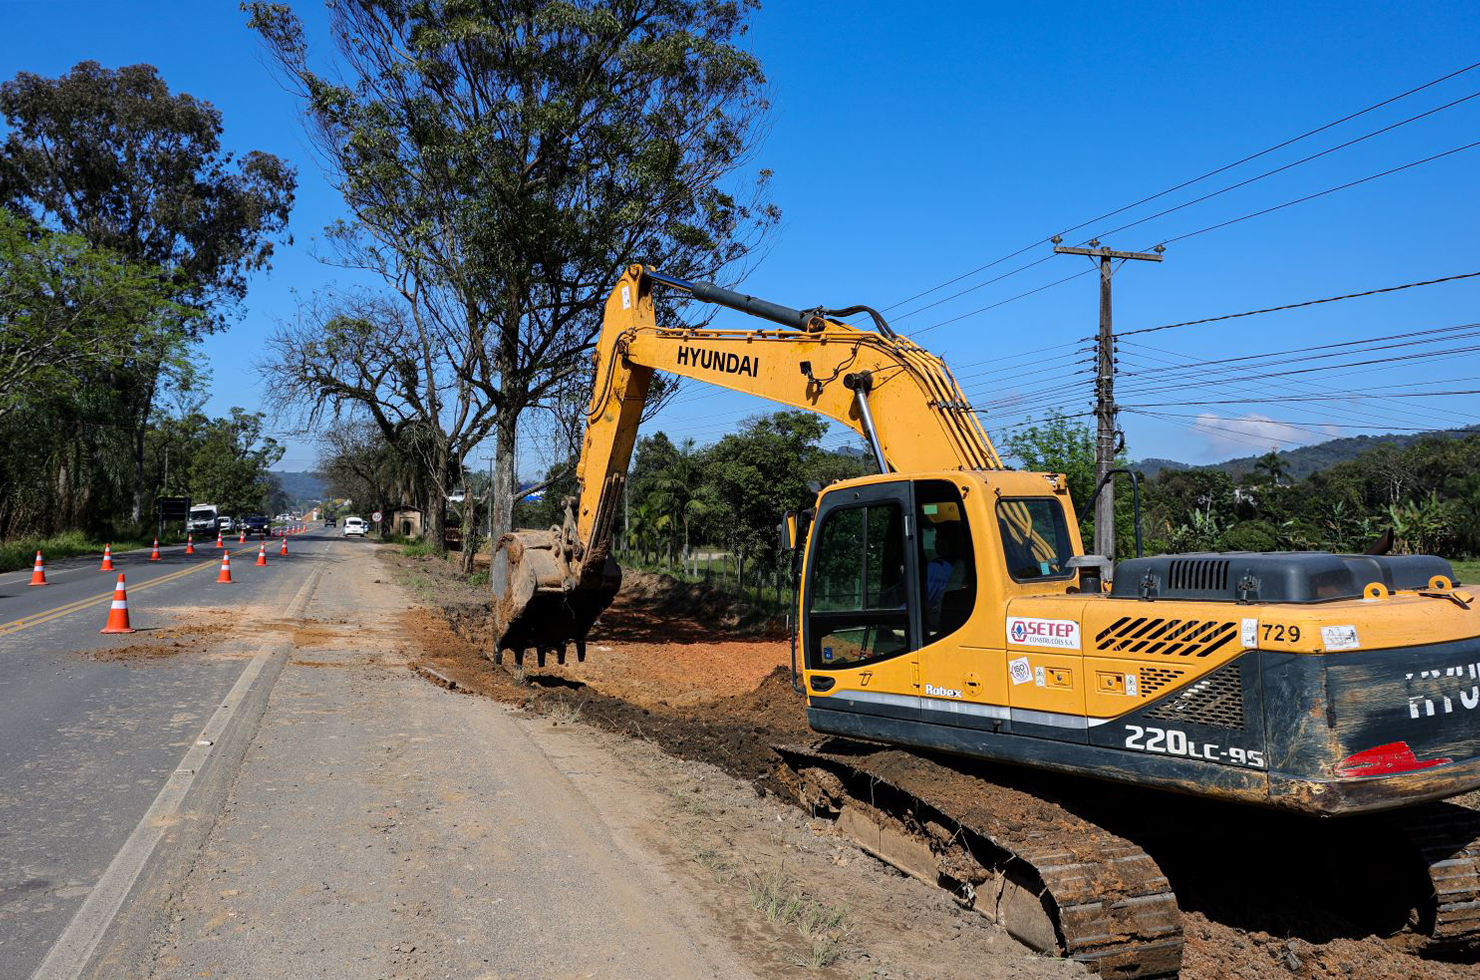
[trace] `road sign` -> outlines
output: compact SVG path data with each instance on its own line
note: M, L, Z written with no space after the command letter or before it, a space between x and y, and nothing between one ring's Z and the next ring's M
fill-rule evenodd
M372 514L372 518L375 523L379 523L382 521L383 515L381 511L376 511Z
M190 506L190 501L188 497L175 496L177 497L161 497L157 498L160 516L160 520L182 520L188 517Z

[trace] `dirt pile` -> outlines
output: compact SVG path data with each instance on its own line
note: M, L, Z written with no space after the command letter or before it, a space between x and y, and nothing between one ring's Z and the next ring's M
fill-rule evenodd
M782 636L783 620L772 610L757 607L743 599L704 584L681 582L665 574L624 570L622 588L617 601L624 602L624 610L639 611L667 618L683 618L710 627L722 627L727 630L762 634L774 638Z
M792 690L788 642L724 630L723 607L711 596L660 576L631 574L620 596L592 633L587 663L534 670L495 669L485 656L490 651L486 604L460 602L405 614L402 626L413 656L468 691L516 704L558 722L580 721L652 743L679 759L710 763L764 791L781 789L775 778L779 760L771 746L816 741L806 724L804 697ZM1149 812L1186 827L1185 844L1175 835L1152 834L1145 845L1169 875L1182 902L1186 944L1182 977L1191 980L1252 979L1270 977L1452 980L1480 976L1477 965L1430 960L1406 953L1324 908L1337 885L1308 881L1321 870L1308 856L1239 862L1237 854L1286 853L1292 848L1273 847L1282 833L1264 825L1240 827L1236 815L1223 814L1229 823L1210 833L1199 804L1146 791L1106 794L1102 785L1059 780L1053 784L1064 792L1102 801L1073 808L1132 838ZM1041 777L1016 769L1003 780L1033 782Z
M696 701L683 698L690 691L653 682L642 690L638 681L643 650L616 669L608 664L607 671L633 678L630 685L616 684L632 698L610 693L572 674L556 669L517 671L494 668L485 655L486 645L468 641L462 632L478 620L461 609L456 629L441 613L416 608L403 617L404 633L419 652L421 661L469 692L490 696L557 719L586 721L613 732L652 741L681 758L711 763L752 782L768 780L779 761L770 747L773 741L809 738L802 700L792 689L789 668L773 665L758 685L747 691ZM621 656L615 651L596 651L593 644L592 666L597 656Z

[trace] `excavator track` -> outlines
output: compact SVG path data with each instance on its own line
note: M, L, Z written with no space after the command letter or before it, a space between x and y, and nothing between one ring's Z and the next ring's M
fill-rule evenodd
M1450 803L1435 803L1405 811L1394 818L1400 831L1410 842L1426 866L1429 893L1423 896L1411 927L1421 937L1425 949L1442 949L1475 945L1480 939L1480 812Z
M1077 960L1107 978L1175 977L1180 969L1183 942L1180 912L1167 880L1154 860L1137 845L1040 797L976 778L916 754L834 739L816 746L776 746L787 766L781 778L813 814L832 818L867 851L907 873L950 890L961 904L978 910L1035 950Z

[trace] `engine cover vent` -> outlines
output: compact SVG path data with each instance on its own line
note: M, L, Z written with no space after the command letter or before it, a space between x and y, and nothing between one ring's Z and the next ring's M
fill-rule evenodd
M1238 624L1234 621L1198 620L1151 617L1122 617L1096 635L1096 644L1101 654L1150 655L1173 657L1207 657L1237 638L1239 634Z
M1244 725L1242 674L1237 664L1230 664L1219 669L1162 702L1146 710L1144 716L1150 719L1211 726L1242 730Z
M1125 600L1187 599L1199 601L1309 603L1362 598L1366 586L1377 582L1394 591L1427 589L1436 575L1455 582L1453 569L1445 559L1424 555L1364 556L1309 552L1263 553L1209 553L1128 558L1116 564L1112 578L1111 598Z
M1142 699L1149 699L1157 694L1164 688L1179 682L1188 671L1181 668L1167 667L1153 667L1147 666L1139 669L1139 691Z
M1181 592L1227 593L1231 561L1223 559L1185 558L1172 560L1168 569L1167 588Z

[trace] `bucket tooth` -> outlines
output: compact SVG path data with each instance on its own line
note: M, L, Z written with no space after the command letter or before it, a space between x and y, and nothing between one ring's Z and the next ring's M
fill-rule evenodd
M546 664L547 648L543 647L539 647L536 654L537 666L541 668L545 667Z
M563 643L555 649L557 665L564 666L566 663L567 649L567 645Z
M584 662L586 658L586 642L584 638L577 638L575 642L577 661Z

